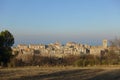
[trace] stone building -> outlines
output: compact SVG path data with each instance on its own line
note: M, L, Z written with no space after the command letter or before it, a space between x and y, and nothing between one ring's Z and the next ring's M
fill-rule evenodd
M108 46L108 42L105 38L103 41L103 48L105 48L105 50Z
M106 53L105 52L108 48L108 44L107 40L103 40L103 45L101 46L92 46L90 49L90 54L97 55L101 55L102 53Z
M22 49L27 49L29 47L25 44L19 44L18 43L17 48Z
M37 49L35 50L41 49L45 49L45 45L41 44L29 44L29 48L32 49Z
M34 55L49 56L58 56L56 57L60 56L59 57L61 56L74 55L88 54L97 55L101 55L101 53L104 53L106 49L109 49L107 44L107 40L103 40L103 45L101 46L94 46L86 45L85 43L85 45L73 42L69 42L65 44L67 45L62 45L58 42L52 43L47 45L39 44L28 44L30 45L23 44L19 44L17 47L13 48L13 51L17 52L16 51L23 54L30 54Z

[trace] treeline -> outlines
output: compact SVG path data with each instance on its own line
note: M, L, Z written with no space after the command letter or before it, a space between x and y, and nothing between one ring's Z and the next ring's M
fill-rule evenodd
M21 66L78 66L83 67L90 66L105 65L120 65L120 54L118 53L116 53L112 50L110 51L106 54L100 56L90 55L91 54L84 55L74 56L76 55L71 55L64 57L60 58L56 57L45 57L38 55L24 55L20 57L22 58L17 59L19 58L15 58L11 61L10 66L14 67Z

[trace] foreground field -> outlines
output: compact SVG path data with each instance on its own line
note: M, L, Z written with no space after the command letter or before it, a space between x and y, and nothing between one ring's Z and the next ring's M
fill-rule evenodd
M76 67L25 67L23 68L8 68L0 69L0 80L120 80L120 67L93 67L82 68Z

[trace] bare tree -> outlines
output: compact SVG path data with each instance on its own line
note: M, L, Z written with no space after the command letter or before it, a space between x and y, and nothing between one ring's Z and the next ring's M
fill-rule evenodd
M118 48L119 50L120 46L120 39L116 37L115 39L111 40L110 41L110 46L113 47Z

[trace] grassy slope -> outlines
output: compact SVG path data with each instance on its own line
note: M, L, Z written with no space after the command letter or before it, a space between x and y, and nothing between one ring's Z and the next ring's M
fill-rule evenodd
M88 67L84 68L72 67L26 67L22 68L10 68L0 69L0 80L120 80L120 67L113 67L109 68L105 67Z

